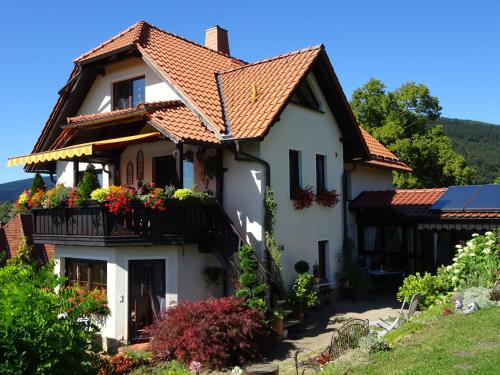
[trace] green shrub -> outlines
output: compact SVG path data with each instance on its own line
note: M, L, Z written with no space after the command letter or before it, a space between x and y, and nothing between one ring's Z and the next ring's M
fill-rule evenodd
M402 285L399 289L397 296L398 300L402 301L405 297L408 304L411 300L412 296L416 293L421 293L419 304L420 308L427 308L439 301L442 301L447 294L451 291L451 285L448 283L446 278L440 270L436 276L426 272L422 277L418 272L405 278Z
M236 297L244 299L247 306L264 310L266 309L266 304L264 299L267 292L267 285L261 281L258 271L258 263L256 257L254 248L250 245L245 245L240 248L239 255L241 274L239 280L241 286L236 293Z
M457 253L453 259L453 263L446 268L450 276L451 282L454 288L483 287L491 288L499 281L500 273L500 229L495 232L487 232L483 235L473 234L471 240L467 241L466 246L456 245Z
M37 191L41 190L44 191L46 190L46 186L45 182L39 173L36 173L32 181L32 184L30 192L32 197Z
M313 275L306 273L300 273L294 282L292 288L291 298L298 312L302 312L306 309L309 309L314 307L319 303L319 299L317 293L314 289Z
M191 375L191 372L187 368L187 367L177 361L173 360L172 361L159 363L154 366L142 366L132 371L130 374L135 375Z
M107 198L107 193L108 195L109 190L104 188L98 188L91 192L90 198L100 203L105 203Z
M309 264L306 261L302 260L301 260L296 263L295 264L294 269L295 267L296 272L300 274L309 272L310 266L309 268Z
M46 192L46 201L43 208L56 208L65 205L68 201L71 188L66 187L62 184L57 184L56 186Z
M500 306L500 301L492 301L490 298L492 289L479 287L473 287L467 289L463 291L463 304L465 309L472 302L476 302L480 308L484 308Z
M88 164L83 176L82 182L78 185L78 194L81 200L85 201L91 198L91 193L100 187L95 169L95 168L92 164Z
M0 374L79 374L96 373L97 356L93 343L97 327L86 318L95 313L95 303L88 303L87 293L78 294L84 301L81 305L79 299L75 302L71 293L63 293L63 280L54 274L52 266L41 267L38 271L34 265L9 265L0 269L0 347ZM62 288L59 293L54 292L56 287Z
M389 350L389 346L383 338L378 336L378 334L374 332L370 332L368 335L360 338L358 345L360 349L367 351L370 353L374 353L376 352Z

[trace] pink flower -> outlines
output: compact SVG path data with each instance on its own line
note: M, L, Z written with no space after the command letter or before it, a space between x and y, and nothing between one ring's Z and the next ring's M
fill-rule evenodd
M192 361L189 365L189 369L192 373L196 373L198 374L202 367L201 363L197 361Z

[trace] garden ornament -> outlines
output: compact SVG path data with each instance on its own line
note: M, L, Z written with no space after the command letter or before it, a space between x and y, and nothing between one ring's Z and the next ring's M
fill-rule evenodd
M471 302L467 308L464 312L465 314L469 314L479 310L479 305L475 302Z

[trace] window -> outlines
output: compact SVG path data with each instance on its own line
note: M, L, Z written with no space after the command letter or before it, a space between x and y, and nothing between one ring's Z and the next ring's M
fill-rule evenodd
M298 87L295 91L291 98L291 102L319 111L320 108L319 103L315 97L313 92L307 81L308 80L304 80Z
M194 186L194 169L193 162L185 159L183 161L183 187L192 189Z
M327 257L328 241L319 241L318 244L318 263L319 273L320 279L326 279L327 261Z
M326 170L325 156L323 155L318 155L317 153L316 158L316 187L317 193L326 191L326 174L325 170Z
M145 77L140 77L134 79L118 82L113 85L113 109L115 110L135 107L140 103L145 102Z
M144 179L144 154L142 150L139 150L136 157L136 172L137 180L142 183L142 182Z
M107 287L107 264L105 261L89 260L76 259L66 258L65 269L67 280L67 284L70 285L76 284L85 289L86 290L100 289L105 291Z
M134 168L132 162L129 162L126 167L126 183L128 186L132 186L134 183Z
M301 188L300 183L300 151L293 150L289 150L289 167L290 189L290 198L293 199L295 198L297 189Z

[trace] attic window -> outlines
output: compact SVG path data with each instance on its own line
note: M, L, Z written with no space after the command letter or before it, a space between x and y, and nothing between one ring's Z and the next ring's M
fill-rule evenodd
M123 109L136 107L140 103L145 103L145 76L140 77L124 81L113 83L113 110Z
M291 99L291 102L300 105L316 110L320 109L319 103L314 94L311 88L306 80L303 80L295 91Z

